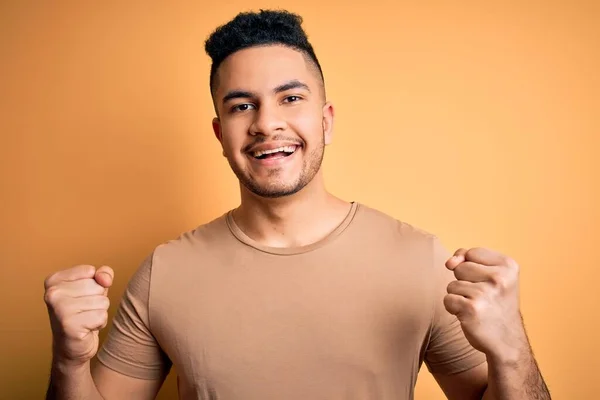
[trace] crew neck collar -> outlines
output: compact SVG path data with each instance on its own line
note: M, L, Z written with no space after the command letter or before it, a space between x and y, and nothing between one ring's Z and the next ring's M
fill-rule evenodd
M238 240L247 245L263 252L275 255L297 255L315 250L329 243L336 238L349 226L360 207L359 203L355 202L351 202L351 206L350 210L342 222L337 227L321 240L307 245L291 247L273 247L264 245L251 238L244 233L235 222L232 209L226 215L226 222L231 232Z

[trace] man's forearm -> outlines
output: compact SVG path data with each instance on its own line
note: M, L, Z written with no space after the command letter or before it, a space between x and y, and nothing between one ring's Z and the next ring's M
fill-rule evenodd
M492 359L488 359L488 386L482 400L551 400L551 396L542 376L529 345L524 348L517 357L496 360Z
M46 396L46 400L104 400L95 385L92 377L89 362L80 366L74 367L69 367L53 362L52 367L49 387Z

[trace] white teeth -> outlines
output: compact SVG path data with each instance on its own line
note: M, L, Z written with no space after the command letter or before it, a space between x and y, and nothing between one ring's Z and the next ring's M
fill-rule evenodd
M253 152L253 156L255 157L259 157L266 154L270 154L274 153L279 152L293 153L296 150L297 146L293 145L291 146L286 146L268 150L258 151Z

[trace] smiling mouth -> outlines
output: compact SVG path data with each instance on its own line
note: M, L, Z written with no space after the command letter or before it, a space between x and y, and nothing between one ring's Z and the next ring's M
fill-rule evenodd
M265 159L287 157L294 153L300 146L296 145L290 146L283 146L278 148L267 150L257 151L249 153L256 159L263 160Z

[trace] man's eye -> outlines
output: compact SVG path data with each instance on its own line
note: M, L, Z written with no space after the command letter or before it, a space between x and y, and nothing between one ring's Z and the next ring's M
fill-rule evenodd
M234 112L239 112L246 111L252 108L253 108L253 106L252 104L244 103L245 104L240 104L233 107L232 110Z
M285 98L284 102L291 103L291 102L295 102L301 99L299 96L289 96Z

